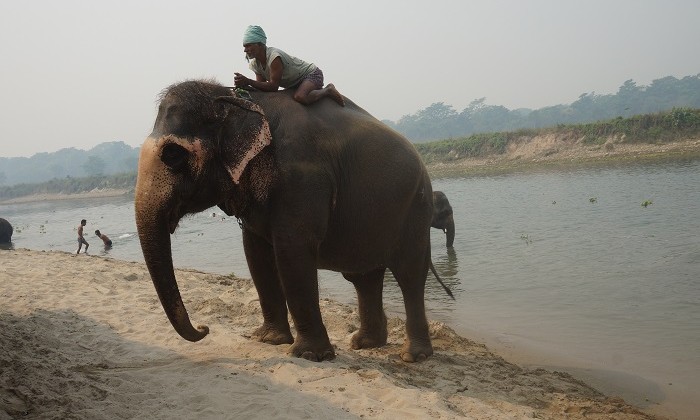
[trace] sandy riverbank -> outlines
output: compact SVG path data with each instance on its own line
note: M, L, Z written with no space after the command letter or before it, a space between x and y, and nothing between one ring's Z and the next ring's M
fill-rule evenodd
M457 335L448 326L432 321L431 328L436 354L423 364L405 364L397 356L404 334L403 320L391 318L389 344L382 349L355 351L350 348L350 338L358 323L357 308L322 299L322 314L338 356L333 362L315 363L287 356L287 345L273 346L250 340L249 335L261 321L257 296L250 280L186 270L177 270L181 291L194 324L207 324L212 332L201 342L191 343L179 338L166 319L144 265L88 255L24 250L0 250L0 403L0 418L74 418L78 419L147 418L457 418L492 419L542 418L551 419L652 419L615 396L606 396L569 375L540 369L526 369L501 358L483 345Z
M107 197L114 197L128 194L133 190L129 189L95 189L95 190L78 193L69 194L61 193L53 193L35 194L4 200L0 200L0 204L15 204L42 201L69 200L84 199Z
M642 143L637 144L617 143L611 138L607 143L600 145L588 145L583 143L581 139L569 138L552 134L523 138L510 144L504 154L495 154L479 158L462 158L455 154L452 160L427 164L432 178L479 174L504 173L538 170L586 167L607 167L628 164L639 164L669 161L678 161L700 159L700 139L693 138L675 142L654 144Z

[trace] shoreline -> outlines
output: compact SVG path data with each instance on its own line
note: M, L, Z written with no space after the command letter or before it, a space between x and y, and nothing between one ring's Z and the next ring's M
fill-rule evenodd
M553 351L544 344L533 343L521 339L501 336L493 331L478 330L467 328L456 329L456 333L470 338L487 346L491 351L510 362L527 369L540 369L567 374L585 383L605 395L618 397L646 414L675 419L692 419L697 410L695 404L694 391L683 388L683 384L669 383L663 376L644 377L628 372L598 366L588 361Z
M0 205L7 204L20 204L41 201L55 201L70 200L87 199L100 198L115 197L130 194L134 189L95 189L95 190L72 194L58 193L46 193L23 196L5 200L0 200Z
M425 164L432 179L468 176L482 176L553 170L567 170L596 167L612 167L622 165L649 164L668 162L690 161L700 159L700 139L693 138L680 141L657 144L614 144L610 142L605 145L587 145L563 140L554 136L543 136L529 139L520 143L511 144L505 153L478 158L458 158L445 162L429 162ZM28 195L0 201L0 205L26 203L40 201L83 199L111 197L133 194L133 189L99 189L75 194L49 193Z
M112 418L117 414L156 413L154 418L212 416L228 413L274 417L354 418L359 417L394 418L398 416L420 418L558 418L643 419L661 418L632 406L618 397L605 395L572 375L542 368L520 366L490 350L485 345L461 336L442 322L430 321L435 354L424 363L406 364L397 357L405 331L404 320L390 316L388 344L380 349L352 350L349 341L358 324L357 308L324 298L320 302L325 323L338 357L332 362L314 363L288 356L288 345L272 346L249 339L262 318L252 280L185 269L175 270L192 321L209 325L212 333L199 343L190 343L178 337L165 317L144 264L89 255L19 249L0 252L0 293L5 304L0 314L1 333L0 365L8 367L0 372L0 417L28 413L30 417Z
M432 179L465 176L494 175L555 170L568 170L597 167L614 167L622 165L649 164L668 162L690 161L700 159L700 139L690 139L674 142L658 144L616 144L612 146L590 146L568 142L552 136L543 136L518 144L511 144L505 153L481 158L458 158L448 162L439 162L426 164Z

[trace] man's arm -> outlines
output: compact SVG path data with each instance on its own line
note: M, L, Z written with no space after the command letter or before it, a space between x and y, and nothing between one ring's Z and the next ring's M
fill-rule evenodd
M256 81L241 75L242 77L241 83L245 86L250 86L258 90L270 92L279 90L283 69L283 65L280 57L276 57L272 62L270 66L270 76L271 80L266 80L261 74L256 74ZM240 75L237 72L236 75Z

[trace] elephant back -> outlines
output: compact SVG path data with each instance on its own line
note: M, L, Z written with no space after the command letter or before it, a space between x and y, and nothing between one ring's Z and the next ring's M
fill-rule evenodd
M365 158L396 159L410 159L414 168L420 170L422 166L422 161L414 146L402 135L389 127L347 98L344 107L329 98L325 98L311 105L303 105L293 100L293 90L289 89L273 93L253 92L253 100L260 105L269 121L272 137L272 144L280 161L321 160L331 156L346 160L358 159L360 154Z

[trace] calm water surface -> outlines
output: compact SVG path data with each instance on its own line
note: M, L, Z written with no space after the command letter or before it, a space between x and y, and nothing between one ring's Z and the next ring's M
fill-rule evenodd
M700 412L700 199L700 162L694 162L434 180L434 189L445 191L454 209L457 228L454 250L445 249L443 233L433 229L433 259L444 280L452 287L457 301L449 300L431 275L428 279L428 316L445 322L458 331L484 341L510 356L518 355L522 362L572 371L605 391L621 395L637 404L651 407L670 406L671 413ZM136 232L131 198L111 198L86 200L0 205L0 216L10 220L15 228L13 247L76 252L77 224L86 217L90 254L143 262ZM212 272L249 277L236 220L224 216L217 207L183 220L173 239L174 264ZM336 273L321 271L321 295L354 304L354 289ZM385 301L389 312L403 313L399 289L388 274ZM105 250L93 233L98 228L115 242L112 250Z

